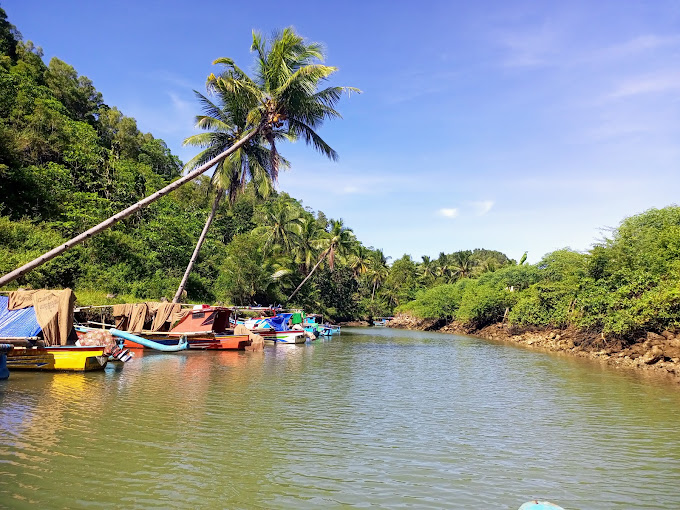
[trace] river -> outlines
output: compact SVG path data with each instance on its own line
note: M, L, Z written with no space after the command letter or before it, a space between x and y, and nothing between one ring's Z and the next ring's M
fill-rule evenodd
M375 328L353 328L332 339L309 344L266 347L264 353L195 351L172 354L143 354L122 368L87 374L13 373L8 381L0 381L0 508L414 508L517 509L523 502L540 497L570 509L680 509L680 388L662 379L648 379L586 360L529 350L470 337Z

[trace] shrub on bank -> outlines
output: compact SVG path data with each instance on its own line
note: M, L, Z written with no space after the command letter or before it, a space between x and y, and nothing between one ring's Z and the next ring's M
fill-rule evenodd
M581 330L593 330L623 338L633 338L645 331L658 331L680 329L680 207L671 206L659 210L653 209L624 220L611 238L595 246L585 254L566 249L549 253L538 264L508 266L497 271L485 273L478 278L460 280L454 284L435 287L419 294L415 300L399 309L420 318L454 319L470 327L479 328L506 319L512 324L542 327L575 327Z

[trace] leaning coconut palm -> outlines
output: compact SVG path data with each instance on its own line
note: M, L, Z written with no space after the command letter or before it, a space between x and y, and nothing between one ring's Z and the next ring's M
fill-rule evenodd
M268 43L259 33L254 32L251 48L256 54L256 76L252 79L239 69L230 58L221 58L214 62L226 65L226 72L218 77L210 74L208 82L210 86L220 85L238 96L248 110L246 116L247 124L239 139L225 151L217 155L188 174L67 242L0 278L0 286L15 280L35 268L95 235L173 191L202 174L246 144L254 137L268 142L274 178L278 173L276 138L277 134L290 139L301 139L332 159L336 159L338 154L315 132L325 120L341 116L334 108L343 93L358 90L346 87L329 87L319 90L324 81L338 70L334 67L323 65L323 51L318 43L307 43L291 29L287 28Z
M292 298L308 280L324 260L328 259L331 270L333 270L336 256L341 255L349 254L355 251L357 244L356 239L351 229L344 227L342 220L336 220L332 222L332 227L326 238L319 241L327 246L316 264L309 273L288 298L289 302Z
M180 284L173 299L173 303L178 302L185 288L186 284L223 196L226 193L229 204L233 205L239 193L244 191L248 182L252 182L257 195L261 197L269 196L276 173L274 169L280 166L289 166L288 162L279 156L272 156L269 149L262 145L259 137L254 137L217 164L211 180L215 193L212 207ZM212 101L199 92L194 91L205 113L196 117L197 127L211 131L186 138L183 144L206 148L186 164L186 168L191 169L198 167L233 146L241 137L247 127L248 106L241 97L215 83L211 83L208 90L216 95L216 102Z

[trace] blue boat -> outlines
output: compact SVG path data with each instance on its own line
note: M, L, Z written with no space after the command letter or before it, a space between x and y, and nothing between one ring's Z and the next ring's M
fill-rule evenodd
M312 332L320 336L324 336L329 337L340 332L340 326L328 324L323 322L323 316L318 314L311 314L306 316L303 325L306 331Z

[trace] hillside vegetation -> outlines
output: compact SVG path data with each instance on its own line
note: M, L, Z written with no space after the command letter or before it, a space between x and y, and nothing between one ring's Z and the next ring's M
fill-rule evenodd
M623 221L610 238L585 253L561 250L548 254L537 265L518 263L497 251L482 249L466 250L413 260L408 254L391 262L381 250L364 246L344 223L308 208L286 193L274 193L264 200L249 187L232 203L222 202L187 284L186 301L248 305L280 303L303 307L338 320L392 315L396 310L422 318L456 321L474 330L501 321L523 327L575 328L629 339L644 331L662 331L680 326L680 208L674 206L637 215ZM40 48L24 40L0 8L0 272L7 273L168 184L182 175L183 165L162 140L139 130L135 120L107 104L90 80L56 57L46 64ZM208 177L201 177L14 282L13 287L74 287L82 305L173 297L211 208L215 192Z

